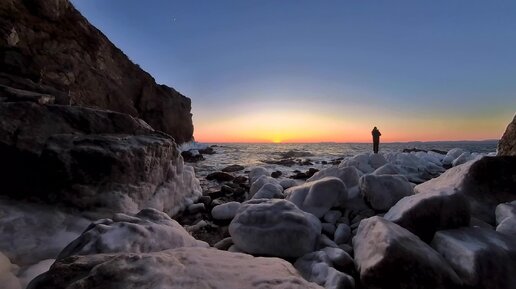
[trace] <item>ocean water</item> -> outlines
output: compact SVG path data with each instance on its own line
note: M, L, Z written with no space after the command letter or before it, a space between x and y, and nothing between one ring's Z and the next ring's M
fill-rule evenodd
M292 143L226 143L222 144L212 143L205 144L213 147L216 153L211 155L204 155L205 160L194 164L197 176L202 178L211 172L220 170L229 165L236 164L241 165L247 168L254 166L262 166L267 168L271 171L279 170L283 172L287 175L295 170L305 171L311 168L315 168L319 169L332 166L331 161L336 159L354 155L365 152L372 152L372 144L368 143L308 143L304 144ZM422 142L400 143L390 143L380 144L380 153L400 152L404 149L410 149L414 148L426 150L436 149L443 151L447 151L454 148L461 148L471 152L483 153L496 152L497 141L484 141L474 142L466 141L464 142ZM312 165L299 165L287 166L267 163L268 160L277 161L285 158L285 154L292 151L295 159L308 160Z

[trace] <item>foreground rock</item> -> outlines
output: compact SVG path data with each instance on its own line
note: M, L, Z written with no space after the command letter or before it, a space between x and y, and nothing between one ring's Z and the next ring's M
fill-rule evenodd
M516 174L516 156L503 156L499 157L484 157L479 160L474 160L450 169L438 177L415 187L416 193L433 192L451 192L456 191L464 195L470 203L472 216L494 226L496 225L495 216L495 209L498 204L516 200L516 182L514 178Z
M103 253L116 253L120 252L129 253L139 253L156 252L168 249L173 249L181 247L208 247L208 244L194 239L181 225L164 213L153 209L144 209L134 216L122 214L117 214L111 219L102 219L91 224L81 235L81 236L72 242L59 254L58 259L62 259L74 255L89 255Z
M347 189L343 182L339 178L333 177L326 177L316 181L306 183L300 186L292 187L286 190L287 195L286 199L292 202L303 211L310 213L319 218L323 217L325 213L329 211L332 207L336 207L346 201L348 197Z
M385 219L393 222L401 226L410 231L426 242L430 242L436 231L446 229L451 229L469 225L470 217L470 211L469 204L465 196L457 192L447 192L429 191L411 196L405 197L393 206L384 216Z
M501 156L516 156L516 115L515 115L511 123L507 126L506 130L503 135L498 144L498 155Z
M516 201L509 203L504 203L497 206L495 211L497 224L496 231L506 234L516 236Z
M311 214L302 211L289 201L273 199L269 200L265 199L256 199L243 203L237 214L230 224L229 228L229 232L235 245L240 249L247 253L259 255L273 256L289 258L290 257L296 258L310 252L314 251L321 231L321 224L319 220Z
M41 0L26 1L22 0L0 1L0 45L3 49L0 53L0 83L14 88L54 96L57 103L84 106L97 107L127 114L143 119L154 128L172 136L179 144L192 139L193 130L190 99L171 88L164 85L157 85L154 79L137 65L133 63L98 30L94 27L66 0L51 1Z
M468 288L478 288L503 289L516 288L516 242L515 237L510 237L489 229L481 228L461 228L452 230L440 231L436 233L431 245L441 254L457 273Z
M50 271L40 276L29 285L29 289L61 289L75 287L86 289L100 288L109 289L129 288L138 289L149 288L150 284L155 288L197 288L230 289L258 288L285 289L315 289L320 287L301 278L291 264L278 258L257 258L246 254L234 253L214 249L202 248L181 248L158 252L138 254L106 254L70 257L59 261L54 264Z
M372 208L378 211L387 211L402 198L413 194L413 188L404 176L394 175L365 175L360 178L359 187L360 185L360 191L365 200L370 204Z
M357 234L353 240L354 254L361 281L366 288L383 288L387 289L412 288L445 289L457 288L461 281L454 271L440 255L416 236L405 229L380 217L372 217L361 221Z
M200 195L201 189L192 168L184 165L174 141L170 136L155 131L143 121L124 114L103 110L57 105L42 105L24 102L0 103L0 160L0 172L2 183L0 194L19 199L31 199L53 204L57 203L83 210L135 213L141 208L152 207L173 214Z

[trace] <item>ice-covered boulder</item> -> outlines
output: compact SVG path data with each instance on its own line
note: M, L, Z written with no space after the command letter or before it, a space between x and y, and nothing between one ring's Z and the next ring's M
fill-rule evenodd
M431 244L432 247L442 255L460 277L465 285L469 288L481 289L485 288L494 289L505 289L516 288L516 240L512 237L504 235L490 229L469 227L457 229L441 231L437 232Z
M463 149L459 148L455 148L450 150L449 150L442 162L444 166L452 166L454 160L458 158L459 156L465 152Z
M471 153L469 152L463 152L460 156L453 160L452 165L454 167L465 163L473 159L473 157Z
M298 257L315 250L319 236L321 233L321 222L314 216L301 210L292 203L286 200L272 199L256 199L244 202L229 226L229 232L235 245L245 252L252 254L282 257Z
M430 157L426 154L422 157L418 157L418 154L412 153L392 153L385 156L389 162L389 163L396 167L400 174L405 176L410 182L417 183L421 183L432 178L437 176L443 172L444 172L444 168L440 164L436 164L434 160L430 159Z
M182 247L208 247L207 243L194 239L181 225L164 213L153 209L144 209L134 216L119 213L114 215L112 219L102 219L93 223L75 240L62 250L57 259L62 259L74 255L87 255L103 253L116 253L120 252L133 253L139 253L154 252Z
M337 227L334 234L334 242L339 245L342 244L346 244L350 240L351 234L351 230L348 224L340 223Z
M76 287L87 289L101 288L107 289L133 288L131 289L158 288L176 289L193 288L232 289L260 288L277 289L322 289L318 285L305 281L291 264L279 258L254 257L250 255L207 248L177 248L158 252L146 253L131 253L105 254L70 257L56 262L48 272L40 276L30 284L29 289L62 289Z
M248 175L249 179L249 183L250 185L254 183L256 180L262 176L268 176L271 174L263 167L252 167Z
M278 186L277 184L268 183L264 185L251 197L254 199L266 198L267 199L278 198L282 198L283 196L283 191L281 185Z
M286 199L293 203L302 210L312 214L319 218L320 218L333 207L336 207L343 203L348 197L346 186L339 178L333 177L327 177L316 181L308 182L299 186L289 188L285 191L286 195Z
M276 186L278 190L283 190L282 186L279 184L278 180L269 176L259 176L255 181L251 183L251 186L249 192L248 198L253 198L254 195L266 184L270 184Z
M516 236L516 201L512 201L514 202L500 204L497 206L495 211L496 217L496 222L497 224L496 231L502 233L511 235Z
M361 221L356 235L353 240L354 255L361 281L365 288L415 288L442 289L457 288L461 283L460 279L444 259L428 245L404 228L382 218L376 216Z
M327 289L351 289L355 288L354 278L349 275L354 269L354 261L343 249L326 247L325 249L307 254L297 259L294 266L306 280L322 286Z
M393 222L401 226L410 231L426 242L430 242L435 232L439 230L456 228L469 225L470 215L470 210L468 202L464 195L454 191L450 192L428 191L403 198L392 207L384 216L385 219Z
M413 194L413 190L412 187L408 181L404 176L396 175L365 175L360 178L360 191L365 200L370 204L373 209L380 211L387 211L402 198Z
M363 174L356 168L352 166L348 167L332 167L323 169L316 173L306 181L311 182L316 181L322 179L326 177L336 177L342 180L347 188L353 187L358 185L359 178Z
M401 174L401 169L390 163L388 163L376 169L372 174L375 175L396 175Z
M213 218L217 220L230 220L234 218L236 214L236 213L241 206L241 203L237 202L229 202L213 207L213 208L211 212Z
M356 168L363 173L370 173L372 172L376 169L372 167L370 163L370 159L371 153L362 153L354 156L345 158L339 165L338 167L340 168L349 167L354 167Z
M495 209L498 204L516 200L516 181L513 179L516 174L516 157L510 156L503 156L499 157L484 157L478 160L473 160L466 163L450 169L438 177L418 185L413 189L418 193L422 193L430 191L445 192L449 192L456 191L465 195L470 204L472 216L494 226L495 224Z

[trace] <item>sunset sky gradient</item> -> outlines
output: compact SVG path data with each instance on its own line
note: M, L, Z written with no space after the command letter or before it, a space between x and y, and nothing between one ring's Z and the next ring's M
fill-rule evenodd
M372 126L379 126L383 141L478 140L499 138L516 111L516 1L423 1L403 0L362 1L254 0L245 1L87 0L72 0L77 8L135 62L155 77L157 82L171 86L192 99L195 140L205 142L370 142Z

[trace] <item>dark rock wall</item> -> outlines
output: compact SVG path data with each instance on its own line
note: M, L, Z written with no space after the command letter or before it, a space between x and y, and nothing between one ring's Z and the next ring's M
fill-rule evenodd
M158 85L151 76L136 65L120 50L116 47L97 29L90 24L73 6L68 0L1 0L0 5L0 84L22 89L44 93L50 93L56 97L56 103L103 108L132 115L143 119L155 129L168 133L179 143L192 140L193 130L190 99L171 88L164 85Z

